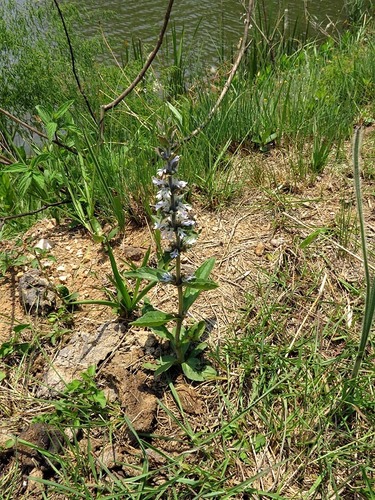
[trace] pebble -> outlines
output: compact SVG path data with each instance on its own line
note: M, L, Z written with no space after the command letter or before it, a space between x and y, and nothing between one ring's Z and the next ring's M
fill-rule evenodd
M270 242L272 246L277 247L281 246L284 242L284 239L282 238L274 238L273 240L272 238Z
M57 271L62 272L60 271L65 271L65 265L60 265L57 267Z
M44 250L48 250L52 249L53 245L53 244L50 240L42 238L38 242L34 247L34 248L38 248Z
M60 282L65 283L67 281L68 277L65 275L61 275L63 276L59 276L58 278Z

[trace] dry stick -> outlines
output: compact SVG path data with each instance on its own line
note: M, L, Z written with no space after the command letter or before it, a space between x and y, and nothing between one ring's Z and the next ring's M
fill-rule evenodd
M104 117L107 110L115 108L138 84L143 78L147 71L151 65L159 50L162 44L165 32L167 28L171 12L173 6L174 0L170 0L165 14L164 19L163 25L161 30L155 47L148 57L148 58L143 67L139 73L133 81L123 93L119 95L116 99L111 102L100 107L100 118L99 122L100 134L102 141L104 137Z
M1 108L0 109L0 113L4 114L6 116L13 121L32 132L39 136L48 140L49 140L47 135L37 129L26 123L21 120L7 111ZM68 146L56 139L54 139L51 141L60 147L61 147L77 155L78 154L76 150L75 149Z
M192 132L178 143L172 144L172 149L177 149L180 145L189 141L196 136L207 126L211 119L218 109L229 89L242 59L248 46L247 39L248 41L248 34L250 26L251 18L254 6L255 0L249 0L248 6L246 12L246 17L244 31L240 48L236 59L229 74L228 78L222 89L221 93L216 102L201 125L199 126Z
M48 208L55 207L65 204L70 203L70 200L65 200L61 201L48 204L46 204L40 208L35 210L19 214L1 217L0 218L0 230L4 224L7 220L11 220L28 216L34 215L38 213L48 209Z
M10 159L2 155L0 155L0 162L1 164L10 165L13 163Z
M89 101L83 89L76 69L75 58L73 49L70 38L65 21L65 20L57 0L54 0L54 3L58 11L59 16L61 20L65 34L68 43L71 60L72 69L79 91L84 99L89 112L95 123L97 124L97 120L90 105Z

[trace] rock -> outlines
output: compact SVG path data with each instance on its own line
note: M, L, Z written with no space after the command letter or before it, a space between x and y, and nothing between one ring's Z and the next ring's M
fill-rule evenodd
M145 253L144 249L143 249L139 247L128 247L124 249L124 252L126 259L134 261L140 261L143 257Z
M57 295L48 279L43 278L40 271L34 269L26 272L19 280L19 290L21 303L28 314L45 315L56 309L56 303Z
M80 373L86 370L89 366L94 365L96 366L108 356L117 346L127 330L127 326L123 323L119 321L111 321L105 323L98 328L94 335L79 331L74 333L70 341L58 354L53 363L45 375L43 380L45 387L41 387L38 392L39 397L52 395L54 392L64 390L66 384L79 377Z
M38 242L34 247L35 248L43 250L49 250L53 248L53 244L50 240L42 238Z
M259 242L256 247L255 250L255 254L260 257L264 254L265 250L265 246L263 242Z

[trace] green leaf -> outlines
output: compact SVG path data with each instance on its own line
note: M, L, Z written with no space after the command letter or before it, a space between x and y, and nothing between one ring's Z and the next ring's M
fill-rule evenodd
M165 355L160 358L158 367L155 371L155 376L157 376L165 372L169 369L174 365L175 365L177 361L175 357L171 355Z
M318 228L318 229L309 234L300 244L300 248L302 249L307 247L308 246L314 241L322 234L326 233L327 232L327 228Z
M27 329L31 328L31 324L19 324L14 327L13 330L15 333L19 333L24 330Z
M201 343L200 343L192 350L191 355L192 357L196 357L202 354L203 351L207 349L208 345L207 343L203 342Z
M196 381L203 381L214 378L217 376L216 370L212 367L210 365L206 365L202 367L202 364L200 360L194 356L190 356L181 366L185 376L191 380Z
M55 120L56 120L63 116L69 109L73 104L74 102L74 100L69 100L61 105L57 110L57 111L53 113L53 116Z
M205 321L201 321L192 325L186 332L186 338L188 338L190 342L191 341L198 341L204 333L206 329L206 323Z
M14 352L15 349L14 348L13 344L10 342L6 342L0 345L0 358L5 357L10 354Z
M125 281L123 280L119 271L117 267L116 261L111 247L107 241L107 250L110 260L112 270L117 289L123 300L123 304L128 313L132 312L132 303L129 291Z
M24 163L18 162L20 163L13 163L13 164L2 169L2 172L7 173L18 173L27 172L28 170L28 165Z
M211 280L202 279L198 278L193 278L195 279L192 279L187 282L187 286L192 289L195 289L203 291L206 290L212 290L218 287L217 283Z
M0 370L0 382L6 378L6 374L5 372Z
M58 126L56 122L48 122L46 125L46 133L49 140L52 141L54 138Z
M92 398L95 403L99 404L99 405L103 410L106 406L107 402L104 392L101 390L94 394Z
M171 104L171 103L167 101L166 104L169 108L173 114L176 118L180 125L182 126L183 120L182 114L178 111L176 107Z
M151 327L151 330L157 335L162 338L164 338L168 340L173 342L174 338L171 332L163 325L158 325L160 326L155 326Z
M125 274L126 277L129 277L139 279L143 279L149 281L159 281L162 274L165 274L165 270L161 270L149 267L142 267L132 271L127 271Z
M201 364L200 360L194 357L189 357L181 366L183 371L187 378L194 381L204 381L205 379L203 375L201 373Z
M195 280L207 280L214 266L215 262L215 258L211 258L206 261L196 270L195 275ZM199 296L202 290L197 290L190 287L187 287L184 292L183 297L183 309L185 314L191 306Z
M52 118L50 113L46 109L39 105L35 106L35 107L38 113L38 114L44 123L46 124L51 121Z
M143 367L144 368L148 370L155 371L157 370L158 366L156 363L152 363L148 362L142 365Z
M175 319L175 316L173 314L169 314L161 311L149 311L151 312L146 312L143 316L134 321L129 324L137 326L154 327L164 325L170 321Z

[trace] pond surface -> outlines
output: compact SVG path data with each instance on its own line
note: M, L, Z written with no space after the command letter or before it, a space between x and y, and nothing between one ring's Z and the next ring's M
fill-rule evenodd
M240 0L175 0L171 18L171 25L175 27L177 33L184 31L184 39L187 46L193 51L202 51L207 63L213 62L217 59L223 45L228 48L238 43L243 27L243 18L244 10ZM167 0L108 0L104 2L100 0L71 0L80 9L85 8L89 15L90 22L83 23L80 28L84 34L95 34L101 29L109 39L116 53L121 53L124 47L133 37L141 40L149 47L154 45L161 27L167 4ZM291 28L297 18L300 32L306 30L306 19L307 11L313 22L324 27L333 22L342 21L343 15L344 0L265 0L259 3L259 8L264 8L267 18L271 19L276 17L287 9L286 19Z

